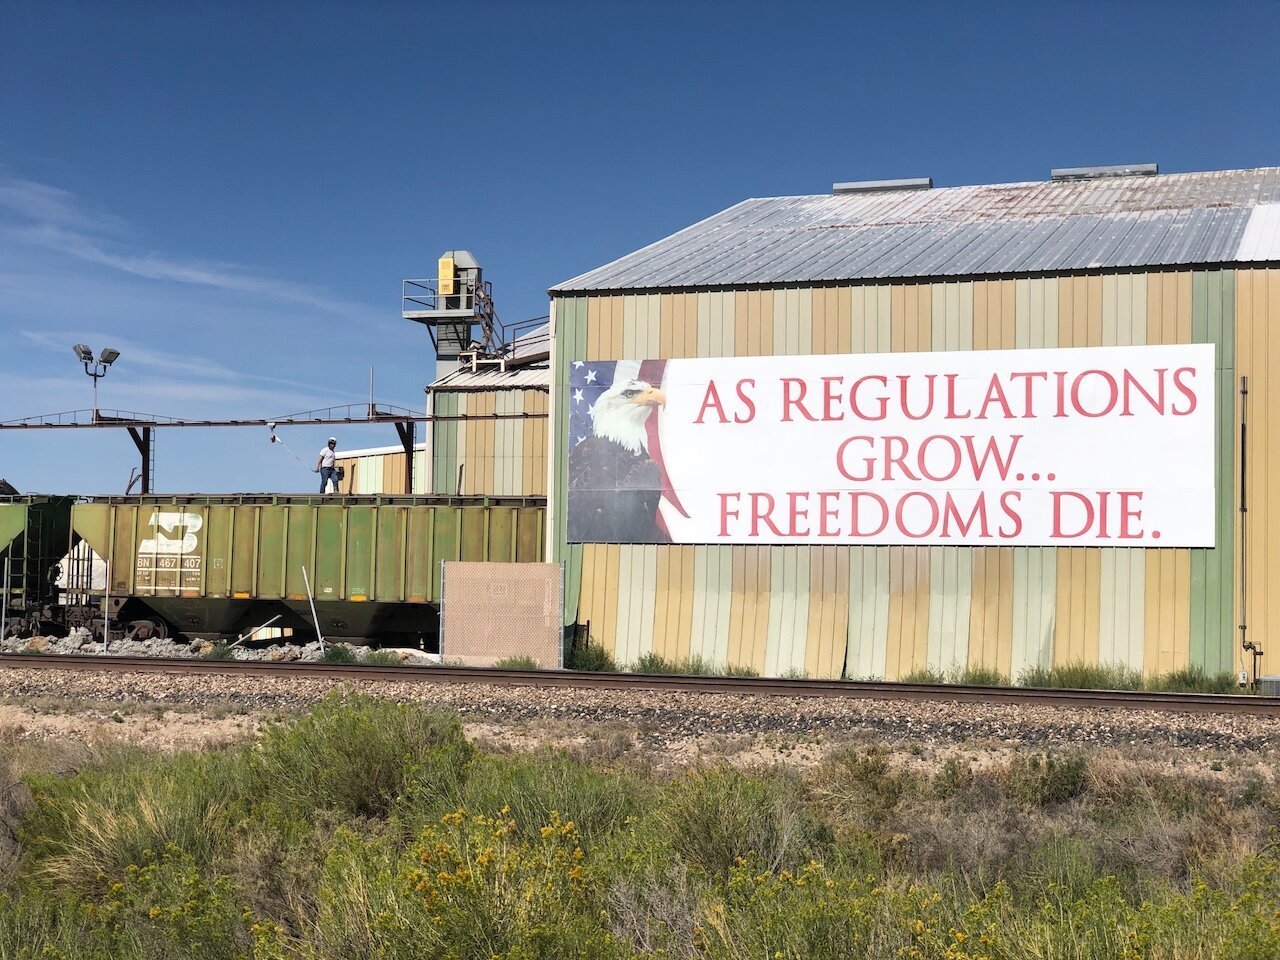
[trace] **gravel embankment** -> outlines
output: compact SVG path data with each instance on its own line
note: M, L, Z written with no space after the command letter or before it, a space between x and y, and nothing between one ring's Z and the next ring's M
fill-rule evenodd
M98 712L120 709L265 716L304 708L341 685L377 696L456 709L466 723L490 730L526 730L532 725L549 723L562 730L621 729L656 750L714 738L783 738L811 742L870 738L892 744L1008 749L1080 747L1171 750L1242 756L1265 762L1280 758L1280 718L1203 714L1180 714L1093 709L822 698L787 698L677 692L649 692L382 681L354 683L319 679L138 674L108 675L0 667L0 698L10 704L75 705Z
M195 658L213 648L214 643L209 640L190 642L157 638L139 639L114 638L106 650L100 641L94 641L86 628L76 628L67 637L39 636L30 638L6 637L0 640L0 653L24 653L70 655L111 655L125 657L135 656L180 659ZM289 661L315 661L320 659L324 649L319 642L313 641L307 644L279 643L237 646L237 658L242 660ZM412 651L403 651L407 656Z

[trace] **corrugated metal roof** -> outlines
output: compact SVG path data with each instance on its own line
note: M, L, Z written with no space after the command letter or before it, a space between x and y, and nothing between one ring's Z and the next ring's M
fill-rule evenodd
M1280 241L1274 204L1280 203L1280 167L1246 170L989 185L747 200L647 247L553 287L550 292L703 287L1068 271L1072 270L1280 260Z
M467 365L440 378L429 386L430 390L462 391L550 388L549 360L550 344L550 324L544 324L516 338L506 350L508 367L504 371L494 362L481 362L474 371Z
M496 366L481 366L474 371L467 367L451 372L430 385L430 391L463 391L517 389L550 389L550 370L548 361L539 361L502 370Z
M541 357L549 356L551 343L550 326L548 322L532 329L521 335L511 342L507 350L507 356L512 359L529 362Z

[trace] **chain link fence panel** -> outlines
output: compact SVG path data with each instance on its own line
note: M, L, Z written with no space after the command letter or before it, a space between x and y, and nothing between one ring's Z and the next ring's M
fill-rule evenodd
M487 666L514 658L530 658L541 668L563 667L563 572L560 564L445 561L442 566L441 652L445 662L460 662L469 666Z

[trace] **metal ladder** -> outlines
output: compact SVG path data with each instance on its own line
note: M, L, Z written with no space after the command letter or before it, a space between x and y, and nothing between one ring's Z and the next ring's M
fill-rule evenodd
M40 524L28 523L27 528L10 542L0 559L0 577L5 595L4 608L7 612L7 618L12 619L29 613L29 601L31 597L30 580L33 544L38 551L40 543ZM4 634L8 627L7 622L0 625L0 635Z

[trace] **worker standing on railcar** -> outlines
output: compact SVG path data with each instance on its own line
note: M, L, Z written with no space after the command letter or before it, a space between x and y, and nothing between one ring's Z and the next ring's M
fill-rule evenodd
M333 492L338 492L338 486L336 477L335 458L336 438L330 437L318 456L313 472L319 472L321 478L320 493L325 494L331 480L333 484Z

